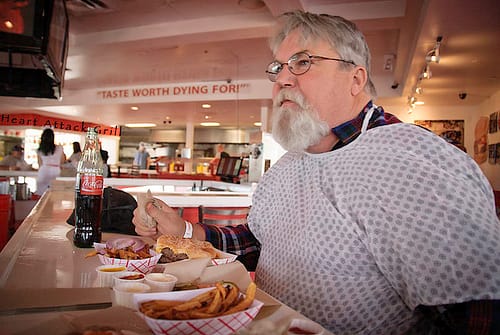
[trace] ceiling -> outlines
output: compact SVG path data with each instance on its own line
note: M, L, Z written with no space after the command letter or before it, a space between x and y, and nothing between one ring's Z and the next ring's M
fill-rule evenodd
M188 122L196 126L202 121L219 121L223 127L253 127L253 123L260 120L265 107L271 108L271 84L267 81L264 70L273 57L266 44L276 18L281 13L295 9L340 15L356 22L365 35L372 53L372 74L378 93L377 103L406 111L408 97L412 92L425 65L425 54L435 46L437 36L443 36L440 48L441 60L439 64L431 64L432 78L421 82L424 93L417 97L428 106L455 105L478 105L500 89L500 68L498 60L500 55L500 7L496 0L386 0L261 0L66 0L70 23L70 41L62 100L0 97L0 113L35 113L70 119L113 125L135 122L154 122L161 128L184 128ZM205 83L225 85L251 82L256 91L254 94L233 95L231 99L206 96L202 99L176 98L102 99L97 92L163 85L193 86ZM385 70L386 59L394 55L393 70ZM213 107L207 111L201 107L202 102L209 102ZM463 92L468 93L463 101L458 95ZM131 106L139 106L139 111L130 110Z

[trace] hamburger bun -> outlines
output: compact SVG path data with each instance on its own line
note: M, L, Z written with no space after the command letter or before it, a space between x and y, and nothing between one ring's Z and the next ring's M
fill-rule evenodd
M171 249L175 254L184 253L191 259L200 258L217 258L218 254L216 249L212 245L210 242L193 239L189 239L176 236L168 235L161 235L157 240L155 251L160 254L162 250L167 247Z

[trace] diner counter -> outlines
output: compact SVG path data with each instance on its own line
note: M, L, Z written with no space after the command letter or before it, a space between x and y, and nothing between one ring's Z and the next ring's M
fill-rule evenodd
M105 188L109 186L123 190L131 194L135 197L140 193L146 193L149 189L154 196L160 199L172 207L197 207L201 205L212 207L247 207L251 206L252 196L254 186L250 185L234 184L216 181L184 180L150 179L124 178L104 178L104 184ZM75 179L68 177L58 177L51 185L51 189L72 191L74 188Z
M73 191L52 189L44 194L0 254L0 291L3 297L0 306L0 322L2 326L2 334L21 334L43 322L59 322L70 317L82 317L87 314L98 311L111 318L120 311L116 306L111 306L111 289L95 287L97 277L95 269L99 264L99 259L95 257L84 258L91 249L82 249L74 247L72 241L72 227L66 221L74 206ZM306 319L301 314L274 300L277 304L264 310L265 305L253 323L259 320L267 320L277 325L287 324L293 318ZM116 234L103 233L103 241L115 236ZM270 297L260 290L260 297Z

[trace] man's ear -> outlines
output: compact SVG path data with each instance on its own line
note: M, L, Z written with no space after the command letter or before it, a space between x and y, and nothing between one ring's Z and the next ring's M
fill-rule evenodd
M356 67L353 71L353 78L351 90L351 94L354 96L358 95L361 92L363 92L367 82L368 76L367 72L365 68L360 66L356 66Z

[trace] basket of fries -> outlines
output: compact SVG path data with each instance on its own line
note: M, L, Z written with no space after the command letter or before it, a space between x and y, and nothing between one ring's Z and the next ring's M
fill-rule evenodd
M134 244L138 246L139 242L128 246L126 246L127 243L120 245L116 243L116 239L110 244L109 241L106 243L94 243L95 252L102 264L113 264L125 266L128 271L136 271L145 274L152 272L161 256L151 249L145 244L140 248L134 248ZM109 246L113 244L116 244L113 246Z
M208 288L186 291L177 291L171 292L138 294L134 295L134 302L141 315L154 334L174 334L185 335L190 334L209 335L229 335L246 326L254 319L263 305L263 303L255 299L256 285L252 282L248 287L245 294L241 293L235 284L219 282L215 288Z

